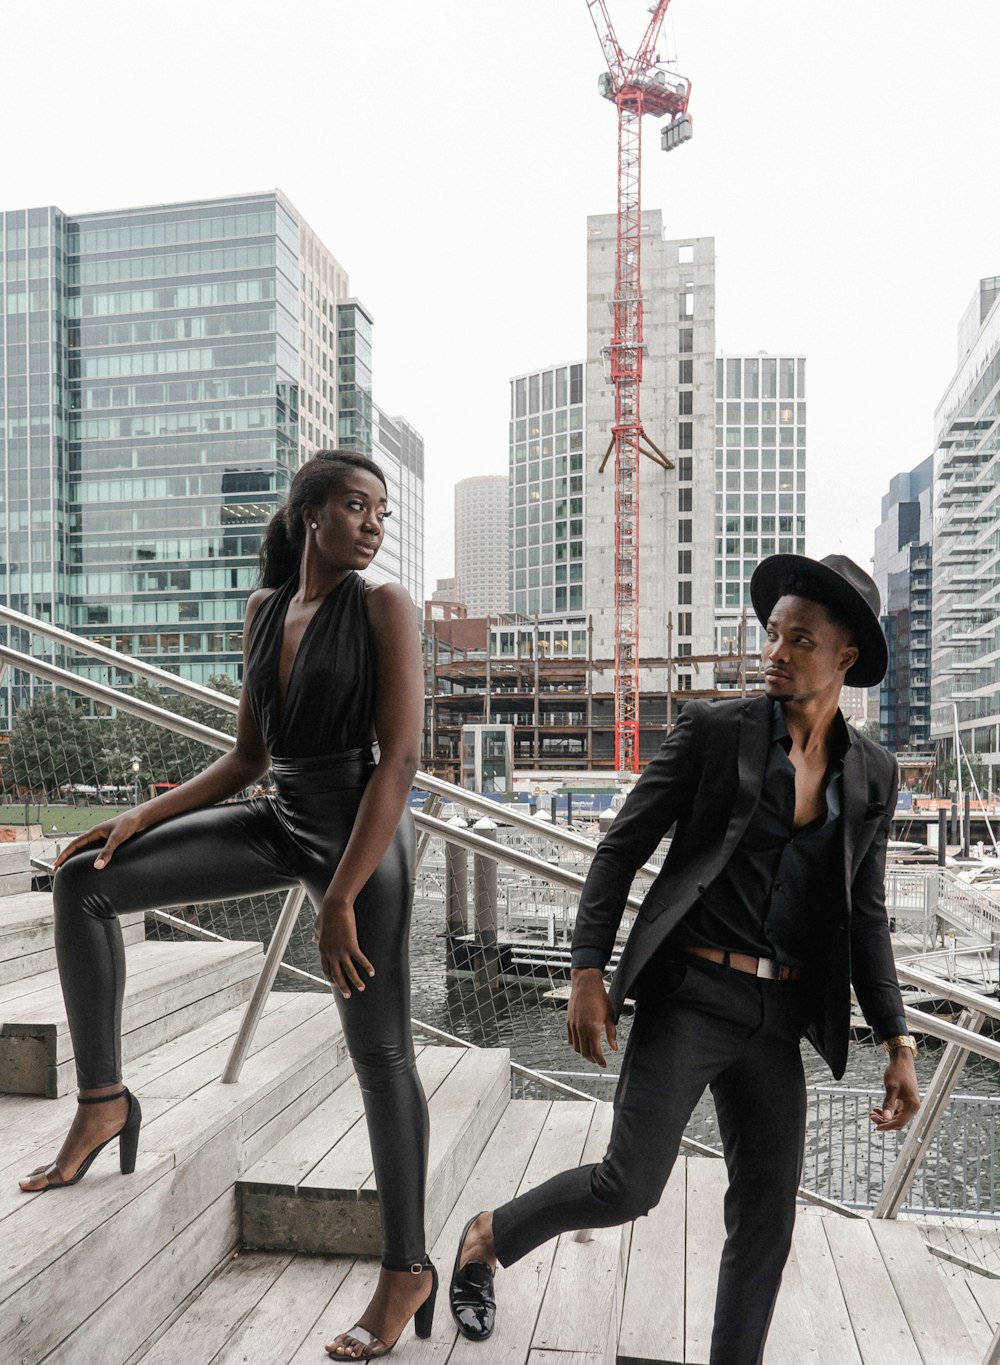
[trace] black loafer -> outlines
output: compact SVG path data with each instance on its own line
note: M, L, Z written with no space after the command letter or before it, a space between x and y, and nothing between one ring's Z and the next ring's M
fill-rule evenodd
M469 1340L480 1341L490 1337L495 1324L496 1306L493 1270L487 1262L471 1261L461 1267L460 1262L466 1238L472 1225L480 1215L476 1214L467 1222L460 1238L449 1293L450 1310L459 1332Z

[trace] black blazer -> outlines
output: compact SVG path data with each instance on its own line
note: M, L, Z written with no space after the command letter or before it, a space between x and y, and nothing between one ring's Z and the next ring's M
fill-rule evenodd
M616 1018L642 970L691 906L725 867L749 821L760 794L770 741L772 700L759 694L751 698L717 702L689 701L656 757L648 765L595 854L580 901L572 948L597 949L609 959L633 877L676 821L676 827L664 866L649 888L626 943L610 989ZM885 905L884 874L888 833L896 799L899 770L892 754L857 734L845 754L842 781L842 862L834 891L823 898L828 907L820 930L819 979L811 983L812 1017L805 1033L839 1080L845 1070L848 1046L852 980L864 1015L870 1020L904 1013L894 966Z

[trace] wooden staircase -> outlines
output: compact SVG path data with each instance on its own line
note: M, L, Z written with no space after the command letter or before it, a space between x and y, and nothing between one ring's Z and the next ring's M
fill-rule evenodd
M16 1176L53 1156L72 1114L70 1049L53 977L49 897L20 892L0 899L0 1245L0 1362L16 1365L174 1365L303 1365L324 1359L322 1344L357 1320L377 1276L379 1224L362 1104L330 993L271 993L239 1084L219 1081L259 962L259 944L145 943L138 917L125 926L130 975L126 1009L128 1084L141 1098L145 1117L135 1175L121 1177L114 1143L78 1187L44 1195L21 1195ZM511 1100L507 1052L426 1046L417 1057L431 1112L427 1235L444 1284L432 1340L419 1343L408 1329L396 1353L432 1365L671 1365L707 1363L722 1226L723 1164L709 1159L679 1160L659 1208L631 1227L597 1230L584 1242L569 1234L537 1249L498 1277L499 1322L491 1342L476 1346L455 1335L445 1297L457 1238L466 1219L576 1163L600 1160L610 1136L612 1108L589 1100ZM927 1252L916 1225L847 1218L802 1211L765 1358L765 1365L980 1365L1000 1316L1000 1281L953 1279Z

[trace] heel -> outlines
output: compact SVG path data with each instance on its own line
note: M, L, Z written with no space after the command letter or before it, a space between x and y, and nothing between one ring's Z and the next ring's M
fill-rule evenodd
M414 1315L414 1330L417 1337L425 1340L431 1336L435 1306L438 1289L438 1274L433 1264L428 1260L425 1268L430 1268L432 1275L431 1289L427 1298Z
M129 1113L125 1124L119 1135L119 1147L120 1169L123 1175L134 1173L136 1163L139 1135L142 1119L141 1107L137 1098L127 1091L129 1101Z

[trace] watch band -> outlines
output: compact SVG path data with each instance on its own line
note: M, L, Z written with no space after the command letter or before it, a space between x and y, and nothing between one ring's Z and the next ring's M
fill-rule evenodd
M917 1053L917 1043L914 1036L908 1035L898 1035L883 1041L882 1045L886 1053L890 1055L895 1051L902 1048L908 1049L915 1057Z

